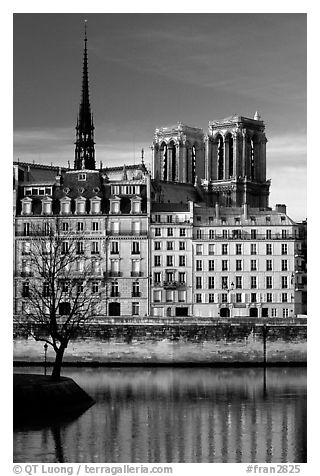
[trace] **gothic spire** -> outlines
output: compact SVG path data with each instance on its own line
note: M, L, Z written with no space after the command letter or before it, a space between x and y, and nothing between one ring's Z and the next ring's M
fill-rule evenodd
M86 21L85 19L84 42L83 65L81 99L78 117L77 118L76 130L75 155L74 167L76 170L85 169L91 170L95 169L94 131L93 118L91 110L89 95L88 64L87 41L87 28Z

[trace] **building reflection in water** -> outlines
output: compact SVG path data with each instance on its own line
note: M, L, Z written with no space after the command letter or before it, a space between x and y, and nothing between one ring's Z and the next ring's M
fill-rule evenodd
M65 370L64 374L70 376L95 398L97 403L75 421L41 429L25 429L14 432L14 461L71 462L256 462L306 462L306 369L296 368L268 369L266 389L262 369L163 369L123 368L118 369L89 369Z

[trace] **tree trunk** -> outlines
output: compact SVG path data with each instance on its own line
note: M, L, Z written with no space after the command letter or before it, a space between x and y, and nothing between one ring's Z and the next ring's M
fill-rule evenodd
M65 347L61 346L60 347L56 353L56 356L55 361L53 366L52 377L54 380L58 380L60 379L60 375L63 357L65 349Z

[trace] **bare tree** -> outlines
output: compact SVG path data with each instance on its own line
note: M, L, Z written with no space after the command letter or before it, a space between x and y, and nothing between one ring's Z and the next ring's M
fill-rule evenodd
M94 262L86 254L84 248L84 241L75 232L62 230L60 220L55 218L44 222L40 225L34 225L30 231L28 257L28 270L25 274L29 277L23 291L24 301L26 305L23 318L23 323L28 325L28 330L37 341L43 341L52 346L56 355L52 373L52 378L59 379L64 353L70 340L76 336L80 330L84 330L93 319L98 296L93 286L96 286L94 265L100 267L99 258L95 258Z

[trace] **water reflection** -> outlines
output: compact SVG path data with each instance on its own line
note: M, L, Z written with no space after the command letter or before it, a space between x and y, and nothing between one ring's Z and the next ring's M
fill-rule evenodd
M36 461L47 462L252 462L306 462L306 370L299 368L268 369L265 375L263 369L137 369L122 368L118 369L65 369L63 373L73 378L96 400L96 404L74 421L40 429L25 428L14 432L14 462Z

